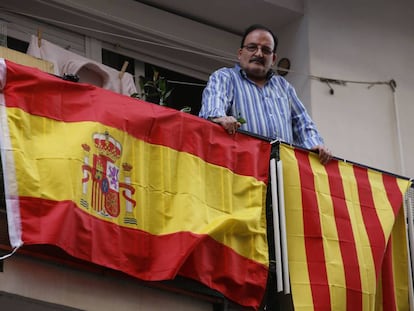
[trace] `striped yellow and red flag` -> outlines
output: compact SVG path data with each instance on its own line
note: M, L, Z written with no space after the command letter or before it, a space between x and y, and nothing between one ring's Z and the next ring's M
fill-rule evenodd
M280 157L283 164L284 185L289 266L293 299L295 310L409 310L408 279L408 263L405 224L404 220L403 197L410 184L409 180L355 164L334 159L325 166L320 164L317 155L311 152L281 144L280 149Z
M195 116L110 92L94 86L66 81L31 68L0 60L0 82L3 90L0 96L0 111L2 131L0 140L6 188L6 196L11 242L15 248L23 244L49 244L58 246L72 256L123 272L144 280L161 280L172 279L178 275L194 279L218 291L240 305L258 308L265 292L268 272L268 252L266 232L265 206L270 150L270 143L238 133L230 137L218 126Z

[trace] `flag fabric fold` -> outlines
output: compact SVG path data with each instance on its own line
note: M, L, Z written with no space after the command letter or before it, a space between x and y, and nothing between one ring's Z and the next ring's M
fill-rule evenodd
M60 247L70 255L150 281L172 279L178 275L194 279L218 291L238 304L257 309L261 303L266 287L269 263L266 231L265 206L270 150L270 143L239 133L231 137L218 126L195 116L121 95L86 84L70 82L28 67L0 60L0 118L1 126L0 143L5 182L10 238L13 247L32 244L50 244Z
M280 156L283 166L289 264L293 301L296 310L409 310L408 279L408 263L404 211L402 207L404 194L410 185L409 180L355 164L334 159L324 166L319 163L317 155L305 150L280 144Z

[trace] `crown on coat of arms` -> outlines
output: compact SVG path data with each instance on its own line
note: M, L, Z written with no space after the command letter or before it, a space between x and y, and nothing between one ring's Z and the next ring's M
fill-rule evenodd
M93 135L93 139L95 146L97 149L99 154L107 157L113 162L115 162L120 158L122 149L121 144L107 132L103 133L96 133Z

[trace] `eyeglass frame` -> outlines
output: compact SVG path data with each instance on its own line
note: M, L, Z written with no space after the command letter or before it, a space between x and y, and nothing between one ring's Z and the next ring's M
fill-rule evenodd
M260 47L261 52L265 55L269 56L276 52L270 48L271 47L258 45L254 43L250 43L246 45L243 45L242 48L245 48L248 52L255 53Z

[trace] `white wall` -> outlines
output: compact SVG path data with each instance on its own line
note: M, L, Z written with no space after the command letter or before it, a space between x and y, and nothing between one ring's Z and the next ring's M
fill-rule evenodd
M414 151L414 142L412 135L414 128L414 39L414 2L410 0L379 1L375 0L350 0L346 1L334 0L313 0L307 2L306 11L308 22L309 39L310 61L310 73L314 75L344 80L365 81L387 81L394 79L398 85L394 94L388 85L377 85L369 88L364 84L356 84L348 83L344 86L332 85L335 91L334 95L330 95L327 85L315 80L310 80L312 115L324 137L328 146L333 150L336 155L347 159L409 177L414 177L414 163L411 156ZM400 151L397 118L400 122L400 130L402 145L402 154Z
M298 95L303 103L307 108L309 113L311 113L311 107L310 103L311 99L309 73L310 75L310 67L308 31L308 18L306 15L290 23L276 33L279 41L277 52L277 60L276 65L279 60L286 57L291 61L291 71L285 77L295 88Z

